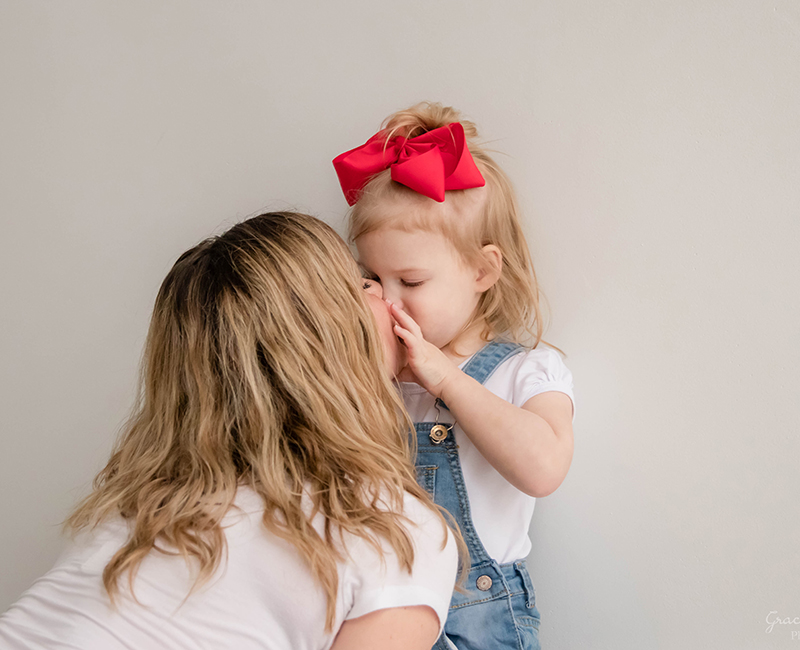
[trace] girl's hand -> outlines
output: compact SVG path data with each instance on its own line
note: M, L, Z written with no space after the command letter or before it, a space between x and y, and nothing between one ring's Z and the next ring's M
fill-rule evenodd
M445 356L445 354L434 345L425 340L417 323L403 310L396 305L387 300L396 323L394 327L394 332L406 346L407 352L408 366L419 384L436 397L440 397L445 386L455 373L460 372L455 364Z

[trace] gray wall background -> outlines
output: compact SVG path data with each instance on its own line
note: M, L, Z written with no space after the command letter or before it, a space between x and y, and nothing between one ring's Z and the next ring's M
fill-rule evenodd
M517 185L537 269L553 313L548 338L566 351L577 387L576 454L569 477L557 493L539 502L534 518L532 568L543 618L542 642L547 649L790 648L800 625L779 625L767 634L766 616L800 617L798 434L800 242L800 4L790 0L557 1L340 2L135 2L4 0L0 4L0 238L0 445L0 611L51 565L62 546L58 525L101 467L133 397L138 361L156 288L177 255L198 240L260 210L292 207L312 212L340 229L345 209L329 159L369 137L388 113L425 98L453 104L476 122Z

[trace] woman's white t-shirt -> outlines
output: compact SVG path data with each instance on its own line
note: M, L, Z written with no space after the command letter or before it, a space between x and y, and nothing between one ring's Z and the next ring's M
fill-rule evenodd
M384 544L385 564L370 544L346 533L344 539L350 557L340 565L335 620L332 633L325 632L326 598L293 545L267 532L262 523L263 501L252 489L240 488L233 508L224 520L228 557L212 579L187 597L195 578L181 557L152 551L141 564L133 585L138 604L132 600L126 579L122 581L116 610L112 608L102 583L102 571L113 555L127 541L128 525L122 519L107 522L69 547L51 571L41 578L0 618L0 646L3 650L62 649L90 650L219 648L293 650L323 650L330 647L342 622L385 608L426 604L435 610L443 627L455 580L458 553L451 534L443 550L444 534L440 520L414 497L405 495L405 513L415 525L407 527L415 546L415 560L411 576L400 567L391 546ZM313 524L320 530L324 520L318 515Z
M521 492L509 483L484 458L457 423L454 432L474 526L489 556L502 564L525 558L532 549L528 533L536 499ZM541 343L536 349L524 350L504 361L484 383L488 390L520 408L535 395L550 391L564 392L574 401L572 375L557 352ZM400 388L406 407L414 422L435 422L436 418L435 398L417 383L400 383ZM455 420L450 412L442 407L438 421L449 425ZM463 368L469 358L458 367Z

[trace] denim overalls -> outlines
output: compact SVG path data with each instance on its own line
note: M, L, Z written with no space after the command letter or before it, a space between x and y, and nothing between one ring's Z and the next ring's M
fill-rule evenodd
M450 606L444 632L434 646L434 650L451 650L454 646L459 650L540 650L538 637L539 613L535 605L534 589L524 559L502 565L490 558L474 528L452 424L439 425L435 422L415 423L417 442L416 468L418 481L438 504L450 512L459 526L470 553L471 564L465 586L467 593L454 592ZM493 340L473 356L462 370L482 385L499 365L522 348L517 344ZM447 408L441 400L437 400L436 407Z

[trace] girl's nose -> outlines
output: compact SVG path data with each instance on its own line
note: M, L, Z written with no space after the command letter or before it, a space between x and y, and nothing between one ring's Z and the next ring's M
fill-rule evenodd
M383 299L388 300L394 304L396 304L400 309L404 309L404 308L401 296L398 292L384 286L383 291Z

